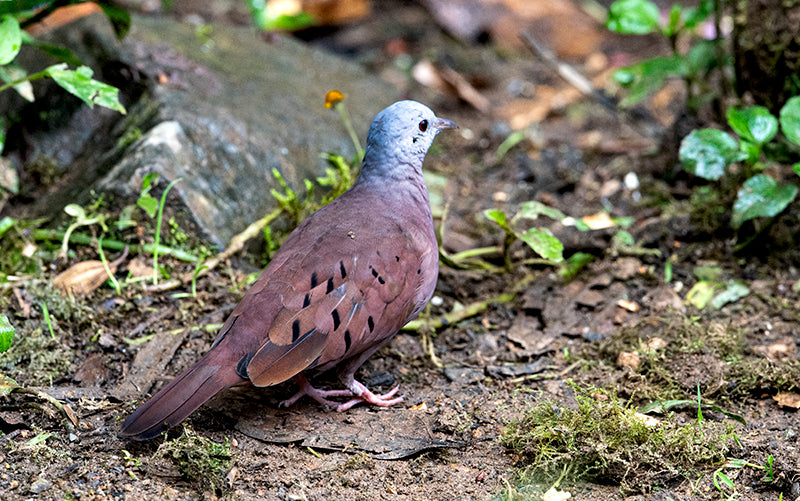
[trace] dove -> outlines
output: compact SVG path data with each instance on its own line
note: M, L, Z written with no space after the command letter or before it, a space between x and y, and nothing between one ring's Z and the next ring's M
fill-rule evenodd
M120 434L136 440L150 440L183 420L218 392L241 383L265 388L293 378L300 391L280 404L288 407L306 395L321 404L342 412L361 402L387 407L403 401L397 386L385 394L375 394L355 378L356 370L423 309L433 295L438 276L438 248L422 165L428 149L440 131L456 127L453 121L437 117L426 105L413 101L399 101L379 112L370 126L360 174L351 188L302 222L290 235L226 321L207 354L163 388L124 421ZM313 387L306 376L335 369L342 388L327 390Z

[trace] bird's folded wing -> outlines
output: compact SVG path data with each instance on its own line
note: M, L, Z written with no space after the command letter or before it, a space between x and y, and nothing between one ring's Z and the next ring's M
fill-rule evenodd
M406 245L392 253L356 256L328 263L316 263L315 272L295 274L295 282L285 288L281 298L282 307L275 316L262 343L257 350L245 356L237 369L257 386L267 386L279 383L308 368L338 362L356 354L394 334L408 319L409 312L414 308L412 298L416 288L419 257Z

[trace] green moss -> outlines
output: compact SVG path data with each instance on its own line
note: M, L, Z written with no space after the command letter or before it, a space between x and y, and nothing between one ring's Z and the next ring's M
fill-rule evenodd
M600 389L572 384L577 402L577 409L567 408L557 402L546 400L533 405L524 416L508 425L500 442L519 457L525 477L547 482L562 477L573 480L584 479L619 485L625 492L647 492L683 479L687 472L709 471L724 461L733 441L733 425L707 421L679 424L674 415L655 426L649 426L636 411L618 400L615 395Z
M184 434L173 440L167 441L160 445L153 458L157 460L167 460L173 463L185 478L199 487L219 493L227 489L226 477L232 465L232 459L229 442L226 438L225 443L218 443L198 435L188 427L184 427Z
M800 363L795 360L777 362L766 359L759 358L757 359L748 359L736 364L732 364L727 367L725 373L725 378L729 383L728 393L733 397L754 395L758 397L764 393L775 394L781 391L797 391L800 387Z

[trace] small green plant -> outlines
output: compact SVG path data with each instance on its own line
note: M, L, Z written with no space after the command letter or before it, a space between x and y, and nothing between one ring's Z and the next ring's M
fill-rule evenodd
M10 348L15 336L15 330L13 326L8 318L5 314L0 313L0 354L6 351Z
M761 479L766 483L772 483L775 479L775 474L773 468L773 463L774 459L772 455L769 455L763 468L765 472L765 476Z
M297 30L311 26L315 23L314 18L301 10L300 2L278 2L267 0L244 0L250 12L254 24L259 28L265 31L290 30Z
M105 214L88 214L84 208L76 204L70 204L64 207L64 212L74 219L70 224L65 232L62 241L62 245L58 256L62 259L66 259L68 252L68 246L72 233L78 228L82 226L88 226L96 224L100 224L103 230L106 231L105 218Z
M723 270L714 264L704 266L696 266L693 271L698 281L687 293L686 300L700 311L710 304L712 309L719 309L726 305L749 295L750 290L741 280L724 280L723 275Z
M119 89L93 79L93 71L84 65L67 49L41 43L33 39L24 28L42 19L64 4L56 0L44 1L27 0L18 2L3 2L11 5L0 5L0 83L0 92L13 88L27 101L35 101L32 82L45 78L50 78L67 91L82 100L91 107L95 105L106 107L124 114L126 110L119 100ZM15 60L24 43L36 47L62 62L51 66L39 72L30 74ZM96 2L110 19L118 37L123 38L130 27L130 16L126 11L106 1ZM0 116L0 154L5 142L5 128L9 125L7 116ZM69 65L78 66L75 70L69 69Z
M740 165L740 176L746 178L739 189L732 210L731 226L738 230L744 222L763 217L772 219L783 211L797 197L798 187L793 184L782 184L762 172L769 166L778 166L774 152L800 147L800 96L790 99L781 110L778 119L765 108L757 106L742 109L730 108L727 113L728 125L739 136L738 140L724 131L713 129L701 129L693 131L683 139L680 149L680 159L686 171L707 180L716 181L733 176L732 166ZM782 149L773 141L780 129L789 144ZM800 176L800 163L795 163L792 169ZM740 249L757 236L758 233L740 245Z
M714 8L714 3L709 0L702 0L694 7L683 6L677 3L673 4L666 19L662 21L657 5L649 0L617 0L609 7L606 28L618 33L630 35L661 34L669 43L672 52L671 56L651 58L622 68L614 72L614 79L629 92L620 104L624 106L630 106L639 102L649 95L662 87L668 78L681 78L686 81L689 94L688 101L689 108L696 108L700 97L708 95L706 87L709 73L723 64L717 58L716 43L712 40L700 39L693 44L685 55L679 51L679 41L683 38L697 39L695 32L708 18Z
M738 494L734 483L720 468L713 473L713 483L716 489L724 496L726 501L735 499Z
M506 269L511 270L511 263L510 246L517 240L523 240L532 250L546 261L553 264L563 261L563 244L546 228L529 228L523 231L517 229L517 222L522 219L534 220L543 215L558 220L563 220L567 217L556 209L548 207L538 201L529 201L522 204L519 211L509 219L504 211L497 209L491 209L484 211L484 216L491 221L495 222L505 233L503 245L503 255Z

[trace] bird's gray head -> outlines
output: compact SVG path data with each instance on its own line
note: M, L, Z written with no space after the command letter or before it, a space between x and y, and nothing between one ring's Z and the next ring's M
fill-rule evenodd
M436 135L442 130L456 127L455 123L450 120L439 118L426 106L415 101L406 100L397 102L382 110L374 119L369 130L362 175L378 174L383 176L395 174L404 175L400 172L391 172L410 168L420 172L424 158Z

